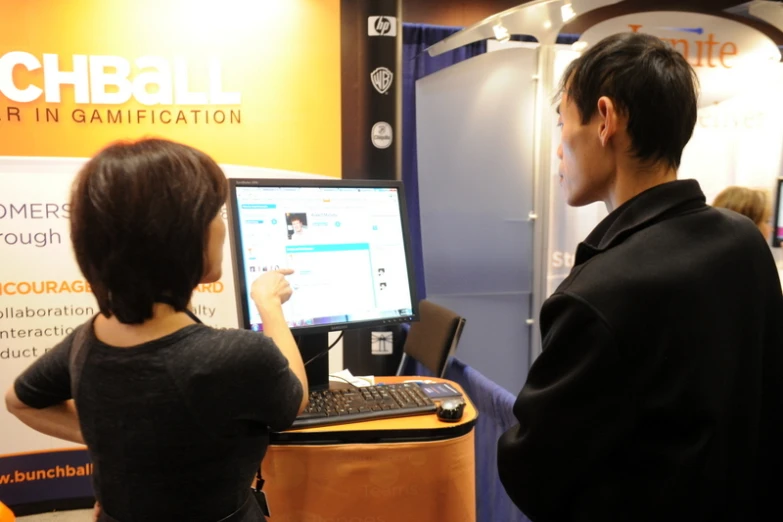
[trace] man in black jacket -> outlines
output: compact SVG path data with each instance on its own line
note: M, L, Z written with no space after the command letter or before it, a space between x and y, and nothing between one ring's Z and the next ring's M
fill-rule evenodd
M512 499L533 522L760 521L780 518L780 504L774 501L783 491L783 298L775 264L764 239L752 222L736 213L710 208L696 180L676 180L682 151L693 131L697 115L695 73L682 56L653 36L628 33L605 38L572 63L563 77L559 110L563 141L559 149L561 184L570 205L579 206L603 200L610 213L577 248L575 268L540 311L543 352L535 362L513 409L519 423L501 437L498 449L499 476Z

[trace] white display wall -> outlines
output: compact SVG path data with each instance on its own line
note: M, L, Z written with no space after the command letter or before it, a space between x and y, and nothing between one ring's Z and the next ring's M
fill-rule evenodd
M536 85L529 71L535 67L536 54L534 49L516 48L476 56L421 79L416 83L419 190L424 267L428 299L454 310L467 320L457 354L458 358L515 394L523 386L529 361L531 329L524 319L530 317L533 276L533 224L527 217L533 205L534 132L529 123L534 119Z

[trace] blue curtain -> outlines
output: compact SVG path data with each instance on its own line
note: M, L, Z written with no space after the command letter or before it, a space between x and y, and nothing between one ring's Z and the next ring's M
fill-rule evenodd
M516 507L508 496L499 478L497 466L497 443L502 434L518 422L513 414L513 407L516 397L512 394L457 358L451 358L444 377L461 385L479 412L479 416L474 431L475 441L476 491L476 522L530 522L528 518ZM432 377L431 373L417 361L409 357L405 375Z
M557 36L556 43L561 44L569 45L574 43L578 41L581 36L580 34L561 33ZM511 41L528 42L538 42L533 36L525 35L512 35L510 39Z
M403 24L403 127L402 178L405 185L411 238L411 245L414 262L414 271L416 276L418 299L426 298L419 207L417 153L415 84L417 80L461 61L486 51L486 43L482 41L458 49L433 58L423 51L463 28L411 24Z

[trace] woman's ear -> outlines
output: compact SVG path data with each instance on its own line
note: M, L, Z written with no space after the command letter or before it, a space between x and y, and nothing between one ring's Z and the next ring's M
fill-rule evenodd
M227 230L221 214L219 213L208 226L205 242L203 257L203 270L201 283L212 283L218 281L222 275L223 251Z

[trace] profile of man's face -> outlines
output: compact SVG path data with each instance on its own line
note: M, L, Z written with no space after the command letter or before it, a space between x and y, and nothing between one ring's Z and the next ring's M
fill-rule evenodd
M296 233L300 233L302 230L302 224L301 220L297 219L293 219L295 220L292 220L292 225Z
M561 139L556 155L560 161L558 171L560 185L564 191L567 203L572 206L583 206L602 199L608 182L603 148L599 139L600 117L597 113L590 122L583 124L582 117L576 104L569 99L567 90L563 95L557 110Z

